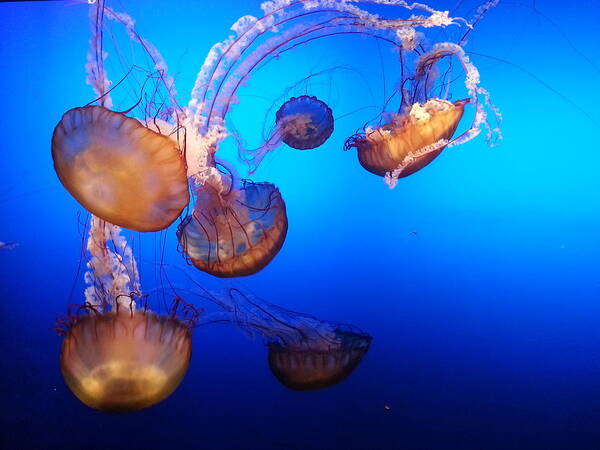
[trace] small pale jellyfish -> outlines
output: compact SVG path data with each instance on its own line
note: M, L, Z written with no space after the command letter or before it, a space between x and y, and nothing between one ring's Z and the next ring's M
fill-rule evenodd
M60 366L65 382L78 399L88 406L106 412L130 412L151 406L170 396L180 383L187 371L191 357L192 344L191 329L195 323L195 318L180 319L176 314L179 303L175 302L173 309L168 315L158 315L145 308L137 308L133 299L123 295L111 310L103 310L89 304L80 307L78 313L67 317L59 331L64 337L61 349Z
M197 199L192 214L185 218L179 226L177 234L180 250L192 265L200 270L219 277L236 277L254 274L264 268L277 254L285 241L288 225L285 203L277 187L270 183L258 183L243 181L239 187L231 186L223 191L208 183L197 188Z
M266 154L279 146L282 141L290 147L300 150L314 149L322 145L331 135L334 128L334 118L331 110L325 103L314 96L302 95L298 97L292 97L283 104L276 113L276 120L275 129L269 139L260 148L247 152L251 155L248 159L252 167L257 167L264 158Z
M287 145L298 150L308 150L319 147L325 143L333 131L333 115L326 103L311 95L302 95L298 97L292 97L281 106L275 115L275 130L262 146L252 151L247 151L251 156L246 158L251 167L250 172L254 172L256 168L268 153L276 148L283 142ZM243 147L240 145L240 153L244 154Z
M216 314L206 316L204 324L212 322L230 322L250 333L263 337L268 348L268 364L275 378L287 388L298 391L313 390L331 387L345 380L360 363L370 347L372 337L352 326L319 320L309 315L287 310L243 293L237 289L230 289L227 295L220 297L222 305L226 312L220 315Z
M276 114L276 123L278 132L281 136L282 141L290 147L301 150L313 149L322 145L330 136L334 128L334 121L331 109L322 101L313 96L304 95L299 97L293 97L282 105Z
M240 158L249 165L249 173L254 173L267 155L278 148L283 143L296 150L308 150L318 148L328 140L334 129L334 117L331 109L326 103L315 96L304 94L296 96L291 96L286 92L280 98L288 98L275 113L275 122L271 130L267 132L263 144L253 149L246 148L239 135L234 134L237 141ZM298 83L306 82L311 77L307 77ZM277 100L277 104L282 103Z
M186 167L182 154L173 140L146 127L136 119L100 106L88 106L67 111L55 129L52 140L52 154L57 175L64 186L78 202L93 214L111 223L137 231L157 231L168 227L181 213L189 201Z

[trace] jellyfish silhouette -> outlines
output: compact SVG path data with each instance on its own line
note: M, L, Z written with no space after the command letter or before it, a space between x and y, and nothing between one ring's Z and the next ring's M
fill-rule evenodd
M178 217L189 202L189 197L185 163L176 143L168 137L151 130L135 119L99 106L91 106L68 110L55 129L52 140L52 154L57 175L66 189L91 213L111 223L137 231L156 231L166 228Z
M158 315L145 308L137 308L132 297L122 296L116 301L113 310L105 310L89 304L82 305L76 313L63 318L57 331L64 337L61 348L60 365L65 382L78 399L90 407L107 412L130 412L151 406L163 400L173 393L184 377L190 362L192 345L191 330L196 320L193 315L183 319L177 317L179 302L175 302L172 311L167 315Z
M304 95L299 97L293 97L282 105L276 114L276 123L278 131L284 143L293 148L301 150L312 149L319 147L328 139L333 131L334 125L333 115L330 108L322 101L313 96Z
M362 332L350 331L334 327L330 332L332 336L325 340L326 346L321 343L303 342L291 344L276 342L270 343L268 356L269 366L273 374L284 386L297 391L322 389L336 385L348 377L359 364L370 346L371 337Z
M257 334L263 338L268 348L268 364L275 378L287 388L298 391L321 389L331 387L345 380L360 363L370 347L372 337L357 328L349 325L324 321L303 313L294 312L266 302L232 287L222 295L203 293L213 302L219 304L223 312L208 314L201 319L201 326L213 323L230 323L253 335Z
M288 226L285 203L278 189L271 183L256 183L245 180L236 188L231 184L224 192L208 183L196 189L196 204L191 215L185 218L179 226L177 233L180 251L198 269L219 277L233 277L250 275L263 269L277 254L285 241Z
M250 173L254 172L268 153L278 147L282 141L290 147L300 150L314 149L322 145L332 134L334 127L334 118L331 110L325 103L314 96L303 95L298 97L292 97L281 106L276 113L275 129L265 143L256 149L250 150L243 149L242 143L238 140L240 150L246 161L250 166Z

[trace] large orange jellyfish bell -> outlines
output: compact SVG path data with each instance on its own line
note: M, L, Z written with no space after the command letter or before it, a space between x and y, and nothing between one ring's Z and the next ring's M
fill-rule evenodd
M99 106L87 106L67 111L55 129L52 140L52 154L56 172L61 182L74 198L93 214L113 224L137 231L156 231L166 228L178 217L189 202L188 185L184 160L175 142L166 136L149 129L137 120Z
M371 337L367 334L348 331L336 330L334 342L326 343L291 344L276 342L269 344L268 362L273 374L282 384L290 389L299 391L320 389L330 387L339 383L348 377L359 364L370 347Z
M377 175L382 176L389 172L397 171L397 177L401 178L412 174L426 166L438 156L450 141L464 113L464 106L469 100L461 100L454 103L439 99L431 99L426 103L422 105L418 103L414 104L409 112L395 117L392 121L378 128L368 130L364 133L353 136L346 142L345 149L356 147L360 164L368 171Z
M79 317L67 328L61 350L60 363L63 376L70 389L82 402L91 407L105 412L126 412L138 410L155 404L168 397L176 388L184 377L190 363L192 344L190 326L172 315L163 316L144 310L137 310L116 307L116 311L100 313L94 310Z
M202 186L198 191L198 198L192 215L185 218L179 227L177 234L182 252L195 267L210 274L221 277L234 277L250 275L261 270L272 260L282 247L287 233L288 224L285 204L279 191L273 184L244 181L239 189L232 188L226 193L219 192L209 185Z

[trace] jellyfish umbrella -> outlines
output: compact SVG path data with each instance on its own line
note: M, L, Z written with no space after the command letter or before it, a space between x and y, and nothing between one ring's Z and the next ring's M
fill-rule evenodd
M398 171L397 177L401 178L413 174L433 161L444 149L452 137L464 113L464 106L469 100L464 100L453 103L439 99L432 99L422 106L418 103L414 105L409 113L394 117L392 121L378 128L351 137L346 143L345 150L356 147L360 164L371 173L382 176L389 172Z
M371 337L364 333L339 329L335 329L331 338L326 344L311 342L305 342L290 344L275 342L269 344L268 360L270 369L279 382L290 389L299 391L320 389L333 386L346 379L359 364L369 348L371 341Z
M177 232L181 251L192 265L203 271L219 277L234 277L250 275L261 270L272 260L282 247L287 233L288 226L285 203L278 189L273 184L244 181L239 188L230 188L226 193L220 192L209 184L199 187L197 194L197 200L192 214L184 219Z
M243 146L241 138L237 137L239 155L250 167L249 173L254 173L268 153L278 148L282 142L295 149L302 150L314 149L322 145L332 134L334 127L334 121L331 109L322 101L313 96L303 95L299 97L293 97L285 102L276 113L276 121L274 129L264 143L257 148L248 149Z
M136 309L133 304L127 307L118 302L113 311L102 311L88 304L80 308L79 314L68 316L59 331L64 337L61 349L60 366L65 382L78 399L88 406L106 412L130 412L151 406L163 400L173 393L184 377L190 363L192 343L190 330L194 320L183 320L176 317L174 313L167 315L158 315L146 309Z
M312 149L320 146L329 138L333 131L334 127L334 121L331 109L322 101L313 96L304 95L299 97L293 97L282 105L276 114L276 123L277 129L284 143L293 148L301 150Z
M189 202L189 196L185 162L175 142L166 136L149 129L137 120L99 106L87 106L67 111L55 129L52 139L52 154L57 175L64 186L75 199L93 214L111 223L137 231L156 231L166 228L178 217Z

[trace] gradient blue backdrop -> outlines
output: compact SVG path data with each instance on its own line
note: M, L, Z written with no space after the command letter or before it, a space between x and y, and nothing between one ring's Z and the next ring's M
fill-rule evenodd
M268 109L285 88L310 73L343 63L357 71L336 74L317 87L339 117L335 132L323 148L310 152L280 151L269 157L253 179L277 183L288 205L290 228L283 250L264 271L240 283L270 302L328 319L356 324L374 336L372 348L357 371L341 385L321 392L297 393L286 390L270 375L263 344L229 328L200 329L195 333L193 364L179 389L162 404L132 415L106 415L87 408L63 384L58 365L60 341L52 329L55 316L82 299L83 280L76 277L82 246L78 214L86 215L56 180L50 155L50 134L63 112L93 99L83 71L88 39L87 7L63 2L0 3L0 81L3 110L0 121L0 240L20 243L17 249L0 252L0 418L0 447L8 449L137 449L141 448L268 449L415 449L600 448L600 227L599 126L541 82L515 67L475 56L483 82L504 114L504 143L490 150L481 138L443 154L431 166L401 182L393 192L359 166L355 154L342 152L343 141L369 117L369 111L351 113L360 106L381 104L383 80L389 93L395 74L389 51L367 39L337 38L283 57L262 71L240 94L241 103L230 116L244 136L256 143ZM598 122L597 91L600 79L600 7L595 0L505 2L489 14L472 35L471 49L515 63L575 102ZM243 14L259 14L258 0L173 1L123 1L142 33L164 54L184 103L209 46L227 36L230 24ZM174 229L162 234L169 244L166 259L171 263L182 263L174 248ZM153 261L156 247L153 237L144 237L144 256ZM452 9L454 0L436 0L431 6Z

